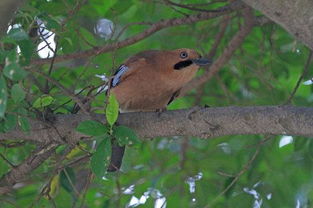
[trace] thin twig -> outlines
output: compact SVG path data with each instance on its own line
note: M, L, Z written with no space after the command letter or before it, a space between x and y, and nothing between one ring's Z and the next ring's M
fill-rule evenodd
M201 12L212 12L210 13L219 12L223 12L228 10L229 8L230 10L229 6L222 7L218 9L203 9L192 6L181 4L176 3L169 0L164 0L164 2L166 2L168 4L182 8L194 11Z
M15 168L16 166L12 163L1 153L0 152L0 157L10 166L12 167L10 168Z
M87 110L85 106L79 98L69 90L62 85L62 84L55 80L51 77L47 75L41 71L34 69L30 69L28 70L39 74L45 78L47 80L55 85L63 91L65 95L69 96L73 100L77 103L85 114L90 115L89 111Z
M223 38L227 27L230 21L231 17L228 15L226 16L224 16L221 22L219 31L216 35L215 37L215 41L211 48L209 54L208 52L207 58L211 59L215 56L216 52L216 51L218 47L221 42L222 38Z
M68 180L71 186L78 198L80 197L80 194L76 188L67 171L65 170L67 169L63 169L64 172L66 177Z
M225 189L208 204L204 207L206 208L208 208L210 207L222 196L230 189L249 168L253 162L255 160L261 149L262 145L258 145L256 150L252 157L250 159L244 166L231 182Z
M299 87L301 82L308 72L308 70L312 60L312 56L313 52L311 49L309 52L309 54L307 60L302 73L299 78L296 84L296 85L293 90L286 102L285 101L284 105L290 104L295 94Z
M132 26L137 25L142 25L146 26L147 25L151 25L149 26L153 25L152 23L148 22L136 22L134 23L130 23L124 26L121 30L116 36L117 37L113 40L116 41L117 41L126 30L127 29Z
M88 188L90 186L92 178L93 178L93 175L91 171L89 170L88 172L87 181L83 191L81 204L80 207L81 208L85 207L84 206L85 201Z
M21 141L15 142L5 143L5 141L0 141L0 146L7 148L12 148L19 147L25 145L25 141Z
M57 55L58 42L56 42L55 50L53 52L53 57L51 61L48 73L49 77L51 75L53 68L55 59ZM50 81L46 80L45 89L44 87L45 92L43 93L48 94L50 90L49 89L49 82Z

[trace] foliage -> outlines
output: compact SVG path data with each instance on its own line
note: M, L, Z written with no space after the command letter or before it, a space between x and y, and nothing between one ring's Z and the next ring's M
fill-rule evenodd
M114 125L118 115L118 104L112 95L107 100L106 93L97 93L97 89L104 83L94 75L105 73L108 77L128 57L143 50L156 49L193 48L204 54L208 54L220 30L222 17L182 26L167 28L127 47L89 57L39 65L31 61L39 59L37 46L43 39L33 34L34 21L38 18L43 21L48 30L56 33L57 55L71 54L125 39L141 32L151 24L164 19L176 18L197 12L164 3L166 1L134 0L121 2L116 0L65 1L57 0L46 1L28 0L12 22L21 26L13 29L1 40L0 63L6 63L0 73L0 132L4 133L16 129L22 129L27 134L30 129L29 119L45 117L46 113L59 114L72 114L77 112L76 101L50 80L55 80L78 97L91 97L90 106L93 113L103 114L109 123L108 127L95 120L82 121L76 128L77 132L86 135L89 139L81 141L83 145L67 158L66 148L71 145L62 145L56 150L56 154L29 175L29 179L9 195L0 196L2 208L17 207L124 207L135 197L148 200L140 207L149 207L165 198L167 207L239 207L251 207L256 203L262 203L262 207L294 207L297 203L309 207L312 199L313 142L307 138L298 137L284 147L279 147L282 136L244 135L232 136L207 140L186 137L158 138L140 143L133 130L123 126ZM168 110L187 108L197 105L221 106L238 105L280 105L286 102L304 68L308 55L308 50L300 43L296 41L285 31L273 23L255 27L231 59L219 72L216 76L202 87L175 101L169 106ZM20 164L36 147L34 143L22 142L14 146L9 139L0 143L0 154L13 164ZM126 149L121 173L105 173L111 152L110 141L114 136L120 144L137 144ZM215 58L221 54L242 23L241 12L233 12L216 53ZM99 18L107 18L115 23L114 32L112 39L104 39L94 33L94 26ZM293 105L312 106L312 86L301 85L292 99ZM0 159L0 175L6 174L11 168L8 162ZM200 8L213 9L226 5L225 1L212 4L208 3ZM190 0L187 4L200 4L208 2L201 0ZM311 70L305 75L305 79L310 79L313 75ZM33 71L34 67L51 79ZM201 68L198 77L205 72ZM232 183L235 178L235 183L225 190ZM252 189L258 193L253 195Z

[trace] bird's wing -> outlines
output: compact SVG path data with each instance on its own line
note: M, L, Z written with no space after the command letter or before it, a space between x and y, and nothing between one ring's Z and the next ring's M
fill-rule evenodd
M177 97L179 96L180 92L181 89L180 89L176 91L175 91L171 97L168 103L166 104L168 105Z
M123 65L120 66L115 73L111 81L111 87L113 87L117 86L120 82L123 75L126 74L127 71L129 71L129 67L123 64Z
M126 63L121 65L116 71L114 74L112 80L111 78L111 83L110 87L112 88L117 86L120 83L129 77L135 74L143 68L145 68L146 64L146 59L144 58L138 58L135 60L127 61Z

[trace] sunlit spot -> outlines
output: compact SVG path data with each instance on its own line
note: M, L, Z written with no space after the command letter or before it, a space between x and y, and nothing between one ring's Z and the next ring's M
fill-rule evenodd
M110 39L112 37L114 29L114 25L112 21L104 18L98 20L94 28L94 33L98 35L100 37L105 39L106 40Z
M254 201L253 208L261 208L262 204L263 204L263 200L260 197L259 193L254 189L250 189L245 187L244 189L243 187L243 191L253 196L255 200Z
M54 56L55 48L56 50L55 34L47 29L43 21L38 18L36 18L36 21L39 28L38 27L37 33L39 37L42 41L38 44L37 49L38 56L43 59L47 58L51 58Z
M15 29L20 28L23 26L21 24L17 23L18 24L9 25L8 29L7 30L7 35L9 33L11 29ZM18 55L19 54L21 53L21 50L19 46L17 46L16 50Z
M261 208L263 203L263 200L260 194L259 192L258 194L257 187L258 187L262 185L264 183L260 181L253 185L253 188L244 187L243 190L246 193L253 196L254 199L253 206L251 207L256 208ZM264 197L268 200L270 200L272 197L272 193L269 193Z
M311 85L313 82L313 78L311 78L311 79L304 82L302 83L305 85Z
M225 154L231 154L231 148L229 144L225 142L223 143L221 143L217 145L217 146L221 148Z
M296 207L294 208L300 208L301 206L300 200L297 200L296 203Z
M106 92L108 90L108 86L109 85L105 84L101 86L97 89L97 93L99 93ZM95 76L101 79L102 81L107 82L109 81L108 76L107 78L106 74L96 74Z
M126 195L131 194L135 193L134 192L135 185L133 184L134 185L130 185L130 186L126 188L122 188L122 193L124 194L128 194Z
M47 39L38 44L37 49L39 57L43 59L46 58L50 58L54 56L54 52L56 48L56 44L54 40L55 34L53 34Z
M279 148L280 148L293 142L293 137L291 136L282 136L279 143Z
M164 197L162 193L157 189L153 188L147 188L149 189L145 192L143 194L140 198L135 197L137 196L132 196L130 201L129 202L126 206L128 208L132 207L136 207L140 205L145 204L147 200L151 197L154 199L155 199L154 204L154 208L166 208L166 197ZM133 186L134 187L136 186L132 185L129 187Z

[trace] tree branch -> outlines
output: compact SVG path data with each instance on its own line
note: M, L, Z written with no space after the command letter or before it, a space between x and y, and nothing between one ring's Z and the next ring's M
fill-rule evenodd
M115 50L135 43L146 38L151 35L163 29L170 27L182 25L189 24L210 19L225 15L235 10L243 9L243 3L237 2L231 4L224 10L220 12L210 12L200 13L181 18L176 18L165 20L163 20L151 25L151 27L140 33L132 37L126 39L122 41L116 42L100 47L96 47L88 50L70 54L55 57L55 63L73 59L76 59L88 57ZM31 65L38 65L47 63L51 63L52 58L47 59L39 59L31 61Z
M282 26L285 29L297 39L299 40L312 50L313 50L313 1L311 0L261 0L263 1L257 0L242 0L247 4L257 10L258 10L278 24Z
M180 136L193 136L203 138L211 138L229 135L242 135L263 134L284 135L313 136L313 108L286 106L264 106L262 107L229 107L207 108L195 108L183 110L167 111L160 114L153 112L146 112L126 113L119 116L118 123L129 127L135 130L140 137L145 138ZM82 121L91 119L90 115L76 114L74 115L56 115L56 119L53 127L45 125L40 121L31 120L31 133L26 133L18 129L6 133L0 134L0 140L17 139L48 143L52 142L59 143L75 143L86 136L74 131L78 124ZM105 116L99 114L94 116L105 123Z
M55 148L59 145L55 143L51 143L39 148L35 151L24 161L19 165L13 168L7 173L0 178L0 194L3 194L9 192L12 188L12 186L16 184L18 182L20 182L26 178L30 172L37 168L40 165L53 154L55 149Z
M256 19L252 13L251 9L247 8L243 11L245 22L244 24L231 40L228 45L224 50L223 52L218 58L209 68L202 76L198 77L195 78L182 88L179 96L183 96L189 91L202 85L212 78L212 76L220 70L222 66L228 62L234 53L241 45L247 36L251 31L253 27L256 23Z

